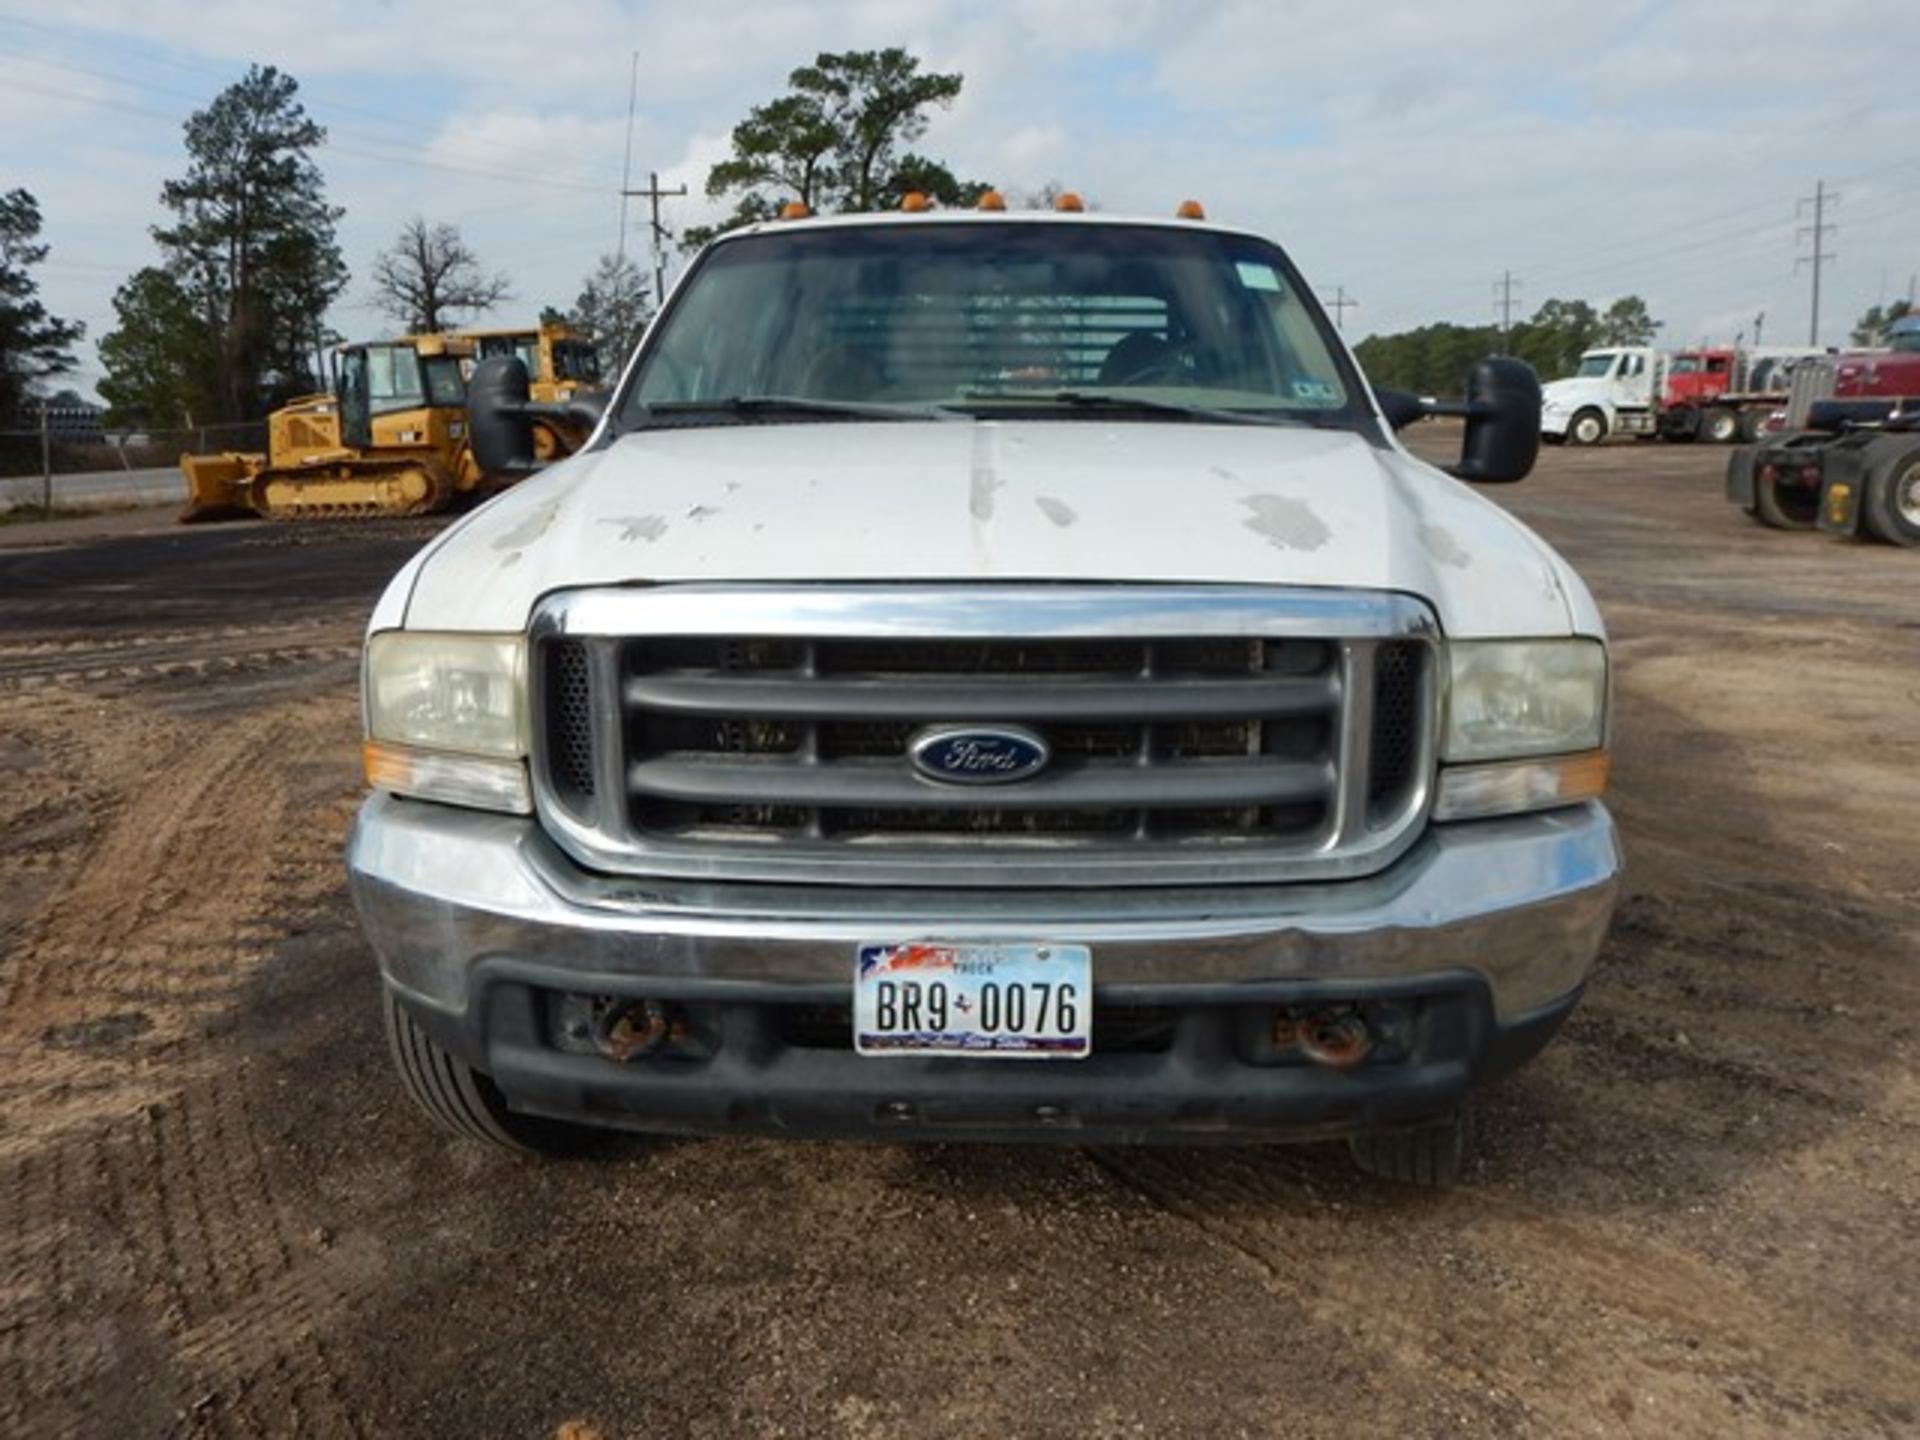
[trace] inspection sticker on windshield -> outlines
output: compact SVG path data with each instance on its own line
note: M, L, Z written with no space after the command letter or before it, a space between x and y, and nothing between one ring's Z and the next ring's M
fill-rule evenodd
M1235 263L1238 277L1243 287L1247 289L1279 292L1282 288L1281 279L1276 269L1270 264L1248 261L1240 261Z
M1021 943L993 944L910 942L859 946L854 999L854 1046L861 1055L934 1055L1078 1059L1090 1054L1091 1000L1091 955L1085 945Z

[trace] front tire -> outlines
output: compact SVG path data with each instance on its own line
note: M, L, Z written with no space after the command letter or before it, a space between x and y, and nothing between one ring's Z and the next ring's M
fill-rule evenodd
M1741 428L1738 414L1731 410L1717 406L1708 409L1703 415L1700 423L1699 437L1703 442L1715 444L1732 444L1739 438Z
M1566 443L1587 448L1596 445L1606 438L1608 427L1605 417L1599 410L1585 409L1575 414L1569 422L1566 432Z
M1359 1169L1377 1178L1424 1188L1441 1188L1456 1182L1462 1172L1470 1138L1468 1112L1462 1107L1443 1117L1415 1125L1358 1132L1349 1138L1350 1155Z
M491 1079L440 1047L391 993L383 989L383 1005L389 1050L404 1089L421 1111L439 1128L458 1137L518 1154L571 1155L587 1150L606 1138L603 1133L588 1128L512 1112Z

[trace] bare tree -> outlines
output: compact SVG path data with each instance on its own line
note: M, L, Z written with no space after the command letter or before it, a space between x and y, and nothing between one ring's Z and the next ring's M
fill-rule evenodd
M395 243L377 257L373 272L374 299L381 309L415 333L437 333L452 321L458 312L480 313L513 296L505 274L486 275L454 225L430 224L418 216L405 225Z

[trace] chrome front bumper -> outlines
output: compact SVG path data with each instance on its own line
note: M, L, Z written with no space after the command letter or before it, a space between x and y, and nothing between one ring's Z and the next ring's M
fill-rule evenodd
M1370 878L1318 884L1080 890L942 891L932 870L925 890L605 877L581 870L530 820L374 795L365 803L350 837L347 856L353 897L388 984L414 1007L472 1027L481 1019L469 1014L488 972L505 967L580 991L633 991L653 979L677 994L739 995L761 986L796 991L849 984L856 944L908 939L1041 939L1091 945L1098 988L1132 992L1297 981L1361 984L1469 972L1485 979L1500 1021L1535 1012L1576 992L1595 958L1614 906L1621 861L1611 819L1598 803L1509 819L1434 826L1394 865Z

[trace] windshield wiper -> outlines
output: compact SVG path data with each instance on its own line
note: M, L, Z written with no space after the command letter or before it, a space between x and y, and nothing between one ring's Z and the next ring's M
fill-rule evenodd
M785 395L745 395L705 400L656 402L645 407L644 415L666 418L697 417L708 415L747 417L765 415L793 414L860 419L904 420L923 419L958 420L968 418L960 412L938 405L837 400Z
M962 396L966 401L976 403L1003 401L1027 402L1033 401L1059 405L1072 409L1127 411L1176 416L1194 420L1223 423L1275 426L1299 426L1309 423L1301 418L1189 404L1144 396L1097 391L1065 389L1052 391L1006 390L971 391Z

